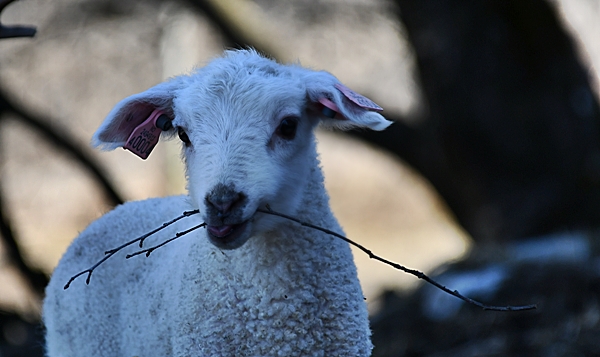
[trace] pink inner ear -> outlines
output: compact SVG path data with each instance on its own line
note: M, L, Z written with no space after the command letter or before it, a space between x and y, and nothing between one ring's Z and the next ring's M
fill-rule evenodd
M134 130L149 117L154 110L155 106L149 104L143 103L136 103L127 108L127 113L125 119L120 121L117 132L126 134L128 138Z
M323 108L321 109L321 113L326 116L333 119L345 120L346 118L342 116L339 110L339 109L335 103L324 97L323 98L319 98L318 101L322 104Z

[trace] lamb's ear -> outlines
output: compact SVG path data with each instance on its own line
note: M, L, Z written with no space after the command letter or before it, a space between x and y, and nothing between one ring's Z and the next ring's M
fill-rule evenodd
M136 129L140 129L147 122L151 122L153 126L160 115L164 119L173 119L173 100L176 90L182 87L183 78L177 77L165 82L161 83L145 91L128 97L120 101L110 112L93 136L92 141L92 146L105 150L112 150L119 147L125 147L129 138ZM142 155L132 150L137 155L145 159ZM161 134L159 129L157 135Z
M334 76L326 72L313 72L307 76L306 81L308 96L316 112L321 118L322 124L329 127L333 127L341 129L349 129L355 127L362 127L380 131L385 129L392 123L384 118L378 111L384 110L371 100L353 91L339 82Z

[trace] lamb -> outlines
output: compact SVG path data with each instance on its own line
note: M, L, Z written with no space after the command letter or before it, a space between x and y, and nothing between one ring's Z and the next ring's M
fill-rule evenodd
M248 49L228 52L190 75L182 75L118 102L93 137L93 144L107 150L124 147L145 158L154 146L162 130L163 137L180 136L188 183L188 195L157 198L123 204L91 224L70 246L55 270L46 291L43 312L48 356L369 356L372 348L366 307L348 243L285 219L260 212L266 207L342 234L342 229L331 212L318 159L313 129L318 125L344 129L360 127L383 131L390 123L378 113L378 105L344 86L331 74L291 65L281 65ZM94 264L104 252L145 233L187 211L196 209L201 213L178 221L150 238L160 242L188 228L206 221L206 228L195 231L155 251L149 258L111 259L97 269L89 285L73 283L67 291L62 288L70 277Z

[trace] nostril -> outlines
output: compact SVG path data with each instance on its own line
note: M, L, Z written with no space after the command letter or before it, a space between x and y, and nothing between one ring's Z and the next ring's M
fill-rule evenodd
M206 203L208 208L213 210L213 214L214 214L220 217L224 217L229 215L229 213L241 205L244 197L246 197L241 193L233 190L222 186L217 186L210 194L206 196Z
M237 194L236 195L230 198L225 200L219 199L209 199L209 203L215 207L219 213L228 213L237 201L239 201L240 196L241 195Z

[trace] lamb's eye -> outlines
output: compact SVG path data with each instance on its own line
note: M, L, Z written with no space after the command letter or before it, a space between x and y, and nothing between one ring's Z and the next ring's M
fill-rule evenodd
M187 146L189 146L191 143L189 138L185 131L181 128L179 126L178 131L178 135L182 142Z
M296 131L298 124L298 119L294 117L284 117L281 121L276 131L276 134L286 140L291 140L295 138Z

